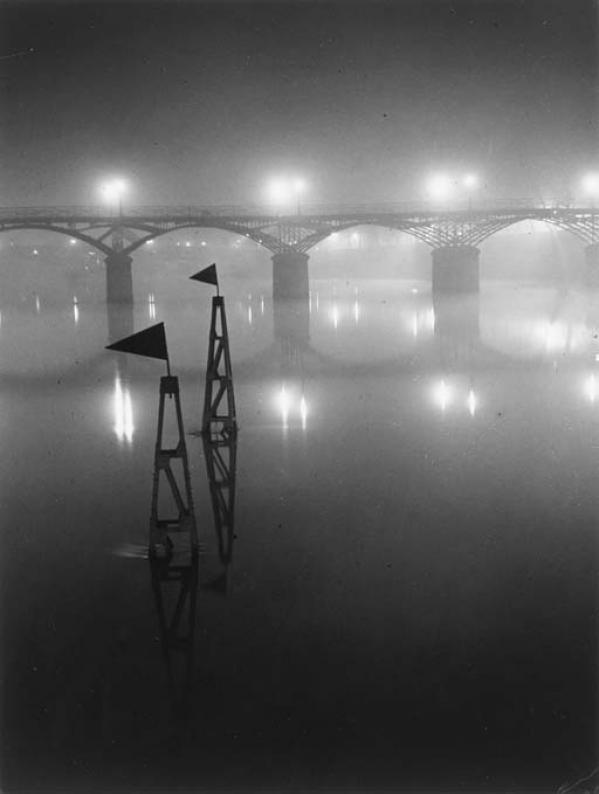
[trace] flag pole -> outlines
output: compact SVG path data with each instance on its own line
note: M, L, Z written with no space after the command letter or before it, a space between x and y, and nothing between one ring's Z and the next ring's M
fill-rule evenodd
M167 368L167 376L171 378L170 360L167 352L166 364Z

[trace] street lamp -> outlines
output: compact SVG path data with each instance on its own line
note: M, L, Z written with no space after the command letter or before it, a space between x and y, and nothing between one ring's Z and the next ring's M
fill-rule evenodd
M599 197L599 172L592 172L585 175L582 180L582 188L585 194L593 199Z
M106 182L101 186L100 191L104 201L113 207L118 207L118 212L120 218L122 215L122 199L127 190L127 183L122 178L115 178Z
M479 186L479 177L473 173L468 173L458 176L445 173L438 173L430 176L426 184L426 191L428 195L432 200L440 202L445 202L464 194L465 191L468 196L468 209L471 210L472 206L472 195Z
M426 187L427 192L431 199L438 201L444 201L448 199L453 195L454 189L454 181L446 174L436 174L429 177Z
M468 173L462 177L462 184L467 192L468 196L468 211L470 212L472 209L472 196L474 192L479 186L479 180L476 174L472 173Z
M270 202L279 207L292 205L295 201L297 215L301 215L301 197L305 191L307 186L306 181L299 177L290 178L288 177L279 177L270 181L268 188L268 197Z
M296 203L297 215L301 215L301 197L304 192L306 188L306 183L304 179L300 178L295 178L292 184L293 190L295 194L296 199Z
M591 240L593 244L595 241L595 202L599 195L599 172L589 172L582 178L582 188L585 194L590 198L592 211L591 214Z

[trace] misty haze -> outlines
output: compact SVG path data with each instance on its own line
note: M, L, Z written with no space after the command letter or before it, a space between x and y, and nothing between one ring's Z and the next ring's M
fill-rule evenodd
M598 752L599 290L598 6L595 0L406 0L402 2L8 2L1 4L0 405L2 524L2 700L1 787L5 792L599 792Z

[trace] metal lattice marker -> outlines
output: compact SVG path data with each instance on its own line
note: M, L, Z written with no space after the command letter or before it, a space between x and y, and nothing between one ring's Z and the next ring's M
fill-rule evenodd
M219 293L216 265L213 264L189 278L197 281L214 285L217 289L217 295L213 297L209 339L209 344L202 425L202 434L210 438L224 438L234 435L237 431L237 426L230 352L224 298Z
M155 451L153 483L150 522L150 555L158 556L171 554L175 548L180 546L172 536L178 535L189 541L188 548L192 555L197 554L198 541L189 467L180 402L178 378L174 376L161 377L159 411ZM167 396L172 399L177 429L177 439L174 446L164 446L164 435L166 400ZM167 493L160 498L161 487L166 489ZM170 502L170 507L165 508L163 501ZM169 515L166 510L172 511Z
M202 427L203 434L210 437L235 435L237 429L233 382L224 299L221 295L212 298L212 314L211 319Z
M166 361L167 375L161 378L157 432L154 461L153 483L149 535L149 557L172 557L175 553L189 557L197 555L198 541L191 486L191 481L185 439L180 399L178 378L171 374L164 327L164 323L159 323L110 345L106 349L160 359ZM177 439L174 445L164 446L166 396L174 407ZM165 514L164 501L170 502L170 514ZM163 497L161 500L161 484L166 480L162 491ZM184 543L174 541L177 536Z

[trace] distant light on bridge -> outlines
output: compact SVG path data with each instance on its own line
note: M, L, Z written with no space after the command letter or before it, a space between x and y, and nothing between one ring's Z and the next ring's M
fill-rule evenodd
M472 173L468 173L463 177L462 182L463 186L468 190L472 190L476 189L479 185L479 181L478 176Z
M431 199L438 201L445 201L452 197L454 190L454 182L447 174L435 174L429 178L426 188L427 192Z
M71 245L75 245L77 241L76 239L72 238L69 240L70 244Z
M480 180L477 174L469 172L460 176L441 173L430 176L426 184L426 192L430 199L441 202L447 201L458 198L466 194L469 202L469 206L471 206L472 194L477 190L480 185Z
M114 209L118 208L119 214L122 214L122 203L123 197L126 193L128 188L126 181L121 178L114 178L103 183L100 187L100 193L104 202L108 204Z
M584 191L587 196L595 197L599 197L599 172L593 172L585 175L582 180L582 187Z
M307 184L306 180L300 177L277 177L270 181L267 188L267 195L269 203L280 209L295 207L298 215L301 209L300 199L305 193L307 188Z

